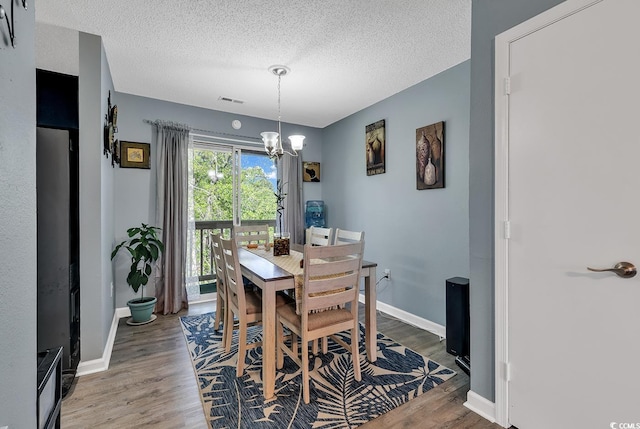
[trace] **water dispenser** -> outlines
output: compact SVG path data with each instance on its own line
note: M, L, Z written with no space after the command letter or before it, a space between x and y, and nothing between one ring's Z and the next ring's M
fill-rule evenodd
M321 200L312 200L306 201L305 218L306 228L309 228L311 226L321 227L325 227L325 217L324 202Z

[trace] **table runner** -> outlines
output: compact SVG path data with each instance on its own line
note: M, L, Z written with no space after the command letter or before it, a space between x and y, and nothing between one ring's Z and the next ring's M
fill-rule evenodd
M303 275L303 270L300 266L300 262L303 258L303 253L292 250L290 250L290 255L274 256L272 250L265 250L263 246L258 248L247 248L245 249L256 255L268 260L274 264L287 271L297 277Z
M289 255L274 256L272 250L265 250L263 246L262 248L247 248L248 251L267 260L294 275L295 287L294 291L296 306L296 312L299 316L301 313L301 305L302 289L304 282L304 270L300 267L300 263L303 259L303 253L297 251L291 250ZM328 291L320 293L321 295L333 293L338 291ZM317 311L325 311L323 310L314 310ZM311 294L312 296L316 294Z

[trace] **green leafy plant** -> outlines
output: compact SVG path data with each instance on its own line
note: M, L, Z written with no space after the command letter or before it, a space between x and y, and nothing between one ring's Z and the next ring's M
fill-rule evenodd
M147 283L152 272L153 263L158 260L161 254L164 250L164 246L157 233L161 228L150 226L143 223L141 227L132 227L127 230L129 239L122 242L115 247L111 255L111 259L113 260L122 247L127 249L131 256L131 262L130 271L127 277L127 282L136 293L142 288L140 301L144 301L144 287Z

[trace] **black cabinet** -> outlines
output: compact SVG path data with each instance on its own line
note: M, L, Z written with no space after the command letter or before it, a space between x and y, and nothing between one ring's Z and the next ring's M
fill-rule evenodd
M470 319L469 296L469 279L460 277L455 277L446 280L446 332L447 352L453 355L457 356L456 361L460 367L468 373L470 370Z
M62 367L65 372L75 372L80 359L80 338L79 213L78 90L78 77L41 70L36 70L37 118L36 147L37 231L37 350L46 350L62 348Z
M62 398L62 369L61 360L63 352L61 346L60 348L48 350L38 353L37 360L37 415L37 429L60 429L60 417Z

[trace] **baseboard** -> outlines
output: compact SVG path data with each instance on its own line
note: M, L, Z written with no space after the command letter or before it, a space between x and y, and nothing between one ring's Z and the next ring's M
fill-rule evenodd
M76 376L81 376L103 371L108 369L119 320L121 318L130 317L130 311L128 307L115 308L111 327L106 345L103 354L101 358L79 363L77 370ZM404 322L433 333L445 339L446 333L445 327L392 306L378 301L377 304L377 309L390 315ZM364 295L360 294L360 302L364 302Z
M378 310L388 314L406 323L424 330L428 331L437 335L442 339L446 338L446 328L443 326L429 320L425 319L403 310L397 308L383 302L377 301L376 306ZM361 303L365 303L364 294L360 294L359 299Z
M110 330L103 354L101 358L83 362L82 360L78 365L76 375L78 377L94 373L105 371L108 369L117 330L119 318L130 316L130 311L128 307L124 308L119 308L115 309Z
M495 423L495 404L476 393L470 390L467 394L467 401L463 405L472 411L491 422L491 423Z
M217 293L213 292L215 293L200 294L197 299L193 299L193 300L189 299L189 304L196 304L200 303L216 301L217 297Z

